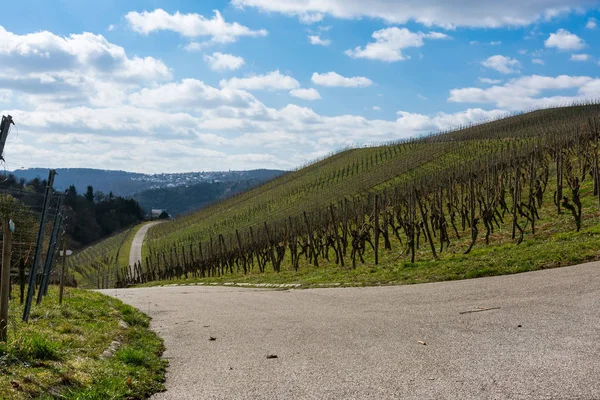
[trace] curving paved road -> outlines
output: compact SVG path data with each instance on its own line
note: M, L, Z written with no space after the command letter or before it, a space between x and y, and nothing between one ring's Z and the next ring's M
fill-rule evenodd
M188 286L128 289L105 291L153 316L152 327L164 338L169 366L165 393L155 395L153 399L508 399L600 399L600 263L589 263L584 265L505 276L409 286L296 290L271 290L225 287ZM277 354L277 359L267 359L268 354Z
M136 233L133 239L130 250L129 257L129 264L130 268L138 262L142 260L142 248L145 236L149 228L153 226L165 222L163 221L156 221L145 224L141 227ZM136 273L131 269L132 274Z

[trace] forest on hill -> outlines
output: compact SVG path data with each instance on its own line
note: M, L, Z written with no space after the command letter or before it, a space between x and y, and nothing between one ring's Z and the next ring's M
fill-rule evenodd
M136 200L95 191L92 186L88 186L86 192L80 195L72 184L65 192L64 203L66 219L65 225L65 233L69 239L69 246L75 249L86 246L125 229L145 219L145 213ZM43 206L47 180L38 178L28 181L24 178L18 178L10 173L0 184L0 191L15 198L29 211L30 221L22 223L37 226L39 217ZM50 210L56 207L58 191L54 193L50 205Z

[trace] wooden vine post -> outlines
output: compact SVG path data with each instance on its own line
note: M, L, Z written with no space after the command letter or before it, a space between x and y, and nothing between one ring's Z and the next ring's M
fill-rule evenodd
M374 214L373 212L374 218L374 257L375 265L378 265L379 261L378 257L379 241L380 228L379 225L379 196L375 194L374 203Z
M5 216L3 226L2 267L0 277L0 342L7 342L8 332L8 313L10 289L10 269L12 245L12 233L9 226L9 220L8 216Z

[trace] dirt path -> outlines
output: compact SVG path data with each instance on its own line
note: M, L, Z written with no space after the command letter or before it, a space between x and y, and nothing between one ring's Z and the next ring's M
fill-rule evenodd
M130 268L139 261L143 260L142 259L142 246L147 232L149 228L153 226L165 222L163 221L155 221L144 225L137 231L133 239L130 250L129 257L129 264ZM134 270L132 268L130 273L134 274Z
M155 395L153 399L557 399L600 399L600 262L507 276L407 286L294 290L272 290L206 286L157 287L105 291L153 316L152 327L164 338L169 366L165 393Z

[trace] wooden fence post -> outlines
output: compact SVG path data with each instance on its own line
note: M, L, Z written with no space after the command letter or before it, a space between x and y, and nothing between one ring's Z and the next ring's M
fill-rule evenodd
M63 243L63 257L61 270L60 279L59 300L59 305L62 305L64 290L64 284L66 265L66 261L67 253L66 255L67 246L67 242L66 237Z
M10 275L11 249L12 245L12 233L10 229L8 216L6 216L3 225L3 241L2 268L0 278L0 342L7 342L8 326L8 305L9 307Z

